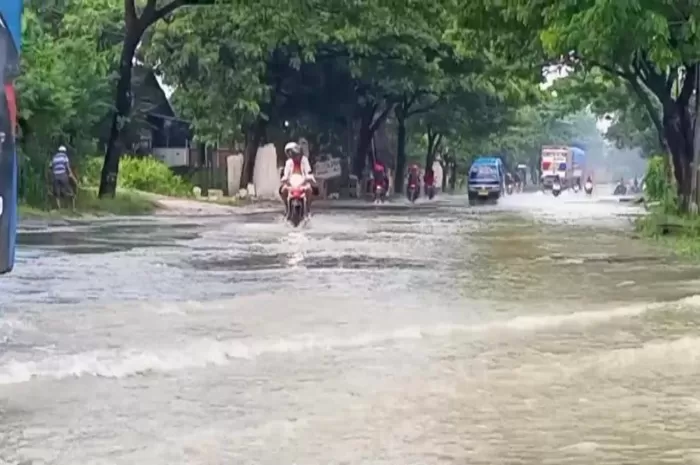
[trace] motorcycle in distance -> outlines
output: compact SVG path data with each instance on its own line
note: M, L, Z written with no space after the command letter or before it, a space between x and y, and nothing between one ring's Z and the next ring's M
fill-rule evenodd
M417 199L419 194L418 189L418 184L414 181L410 181L410 182L407 188L407 197L410 202L414 204Z
M512 195L514 190L513 185L512 183L507 183L506 186L506 192L508 195Z
M432 184L425 184L425 192L428 198L428 199L432 200L434 198L435 194L435 186Z
M574 193L578 193L580 191L580 187L578 183L574 183L573 187L573 191Z
M553 195L557 197L561 194L561 190L562 188L560 181L556 180L554 180L552 184L551 190Z
M622 196L626 195L628 190L626 185L622 182L620 182L615 188L613 194L615 196Z
M375 181L374 190L374 203L377 204L383 204L386 200L386 191L382 183L378 182Z
M289 188L287 200L288 204L287 219L294 227L298 227L302 221L308 219L308 213L307 184L303 176L298 174L293 174L289 179Z
M593 187L593 185L591 181L586 181L584 188L585 193L589 196L592 195Z

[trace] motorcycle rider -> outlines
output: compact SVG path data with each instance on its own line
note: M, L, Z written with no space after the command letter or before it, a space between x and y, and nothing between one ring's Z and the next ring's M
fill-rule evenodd
M373 168L373 179L375 184L374 186L376 191L376 185L379 184L384 188L384 192L388 192L389 184L389 179L388 179L385 167L383 163L379 161L375 161Z
M311 195L315 181L308 158L303 153L300 145L295 142L288 142L284 150L287 158L281 180L281 184L278 192L285 206L285 216L289 215L287 198L289 189L289 180L292 174L297 174L302 175L306 182L305 186L307 195L306 199L307 215L309 215Z
M424 184L427 192L428 188L429 189L434 187L434 172L432 168L427 168L424 175Z
M624 178L620 178L620 180L613 193L613 195L626 195L627 193L627 187L625 184Z
M418 191L419 189L420 182L419 169L418 165L414 164L409 167L407 190L407 195L409 194L408 191L411 185L415 185Z
M515 187L518 192L522 190L521 179L517 169L513 173L513 179L515 186Z
M506 182L506 187L511 193L514 184L514 180L513 175L509 172L506 173L506 177L505 184Z

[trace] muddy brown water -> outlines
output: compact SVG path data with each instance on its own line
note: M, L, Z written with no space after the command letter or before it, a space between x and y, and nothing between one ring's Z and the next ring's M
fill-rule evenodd
M565 194L557 200L534 193L508 197L498 207L469 208L461 197L387 208L362 206L318 209L307 229L291 230L270 213L235 217L170 217L72 222L57 226L26 224L23 228L17 270L0 282L0 463L103 464L514 464L621 464L700 463L700 335L700 267L681 263L647 243L630 239L628 217L633 207Z

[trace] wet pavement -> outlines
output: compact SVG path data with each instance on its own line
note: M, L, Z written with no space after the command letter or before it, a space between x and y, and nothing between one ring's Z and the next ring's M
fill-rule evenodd
M369 206L338 203L338 208L319 208L307 228L293 231L271 213L230 216L169 217L65 222L61 225L23 224L16 272L0 279L0 464L402 464L621 464L700 463L700 399L696 387L700 379L700 267L680 263L652 245L630 238L632 206L566 194L557 199L535 193L509 197L496 207L469 208L465 198L455 197L414 205Z

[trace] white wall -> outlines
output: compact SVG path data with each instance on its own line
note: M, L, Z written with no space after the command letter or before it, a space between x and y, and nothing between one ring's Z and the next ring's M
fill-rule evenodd
M435 184L435 186L438 190L442 187L443 169L441 165L437 160L433 164L433 169Z
M277 153L274 144L268 144L259 148L257 154L253 179L255 187L256 195L263 198L277 198L280 181L279 170L277 164Z
M238 154L234 155L231 155L226 158L227 166L227 188L229 196L234 196L238 194L242 172L243 163L244 159L242 154Z

